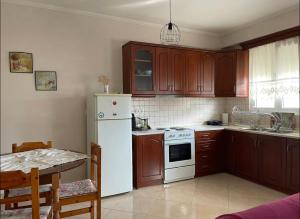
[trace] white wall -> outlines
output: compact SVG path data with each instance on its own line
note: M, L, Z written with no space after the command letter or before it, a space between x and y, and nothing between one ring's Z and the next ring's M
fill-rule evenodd
M12 4L5 3L1 5L1 153L11 152L11 143L19 143L24 141L41 140L53 140L56 148L64 148L86 152L86 126L85 103L87 94L92 91L102 91L102 86L96 81L99 74L106 73L111 77L113 90L122 90L122 53L121 46L130 40L159 43L160 27L119 21L101 16L90 16ZM57 71L58 81L58 92L47 92L35 91L33 74L14 74L9 72L8 51L23 51L33 53L34 65L34 70L52 70ZM192 32L183 32L182 44L196 47L211 48L220 48L220 42L217 36L208 34ZM73 180L80 177L82 169L69 174L68 179Z
M250 25L248 25L235 31L229 33L222 36L221 39L223 47L234 45L244 41L250 40L258 37L266 35L283 30L294 27L299 25L299 7L293 9L279 15L273 16L266 19L262 19Z

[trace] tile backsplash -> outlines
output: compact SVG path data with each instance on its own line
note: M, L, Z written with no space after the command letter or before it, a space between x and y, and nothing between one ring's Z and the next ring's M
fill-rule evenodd
M149 119L149 124L152 128L176 126L196 124L203 124L205 121L214 119L221 120L221 114L225 112L229 114L229 122L232 124L236 124L249 125L250 119L249 117L242 117L236 118L231 115L233 106L238 105L242 110L249 111L249 98L207 98L185 97L180 97L169 95L163 95L150 98L132 98L132 112L138 117ZM259 125L266 127L270 127L270 119L267 117L262 117L259 122ZM299 116L296 116L296 129L299 129Z
M225 109L225 98L191 98L187 97L165 96L157 96L154 98L133 98L132 107L132 112L138 117L145 118L149 118L149 125L152 127L164 127L185 125L194 124L201 124L208 120L215 119L221 119L221 113L223 113Z

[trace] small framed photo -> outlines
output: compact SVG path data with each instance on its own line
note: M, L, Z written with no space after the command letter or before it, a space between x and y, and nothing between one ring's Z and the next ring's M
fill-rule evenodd
M35 71L35 89L38 91L57 91L57 76L55 71Z
M33 58L32 53L20 52L9 52L10 72L13 73L33 73Z

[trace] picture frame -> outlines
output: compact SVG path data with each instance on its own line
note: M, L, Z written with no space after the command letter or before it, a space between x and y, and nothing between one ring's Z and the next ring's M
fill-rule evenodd
M33 57L32 53L22 52L9 52L9 58L10 72L13 73L33 73Z
M36 91L57 91L57 76L56 71L35 71L35 87Z

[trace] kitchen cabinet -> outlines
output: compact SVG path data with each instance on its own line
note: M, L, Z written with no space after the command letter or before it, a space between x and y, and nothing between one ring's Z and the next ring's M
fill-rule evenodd
M157 47L156 50L156 56L157 78L157 94L184 94L184 86L185 66L185 54L183 50L177 49L161 48Z
M226 51L218 52L216 56L216 62L215 66L216 70L215 77L215 95L218 97L248 97L249 87L249 60L249 54L248 50L236 50L234 51Z
M300 140L296 139L274 136L260 134L256 134L245 132L224 130L224 140L226 144L226 155L225 170L230 173L249 180L259 183L277 190L289 193L294 193L299 192L300 188Z
M259 181L266 185L280 190L284 190L285 183L286 163L286 138L272 136L264 135L258 135L258 151Z
M185 82L186 80L185 87L185 95L190 96L210 97L214 96L215 91L214 88L215 64L215 53L211 52L188 51L186 54L186 73Z
M287 154L287 164L286 179L286 183L287 191L290 193L295 193L300 192L300 144L300 140L298 139L287 139L287 148L286 146Z
M163 134L157 135L150 135L134 136L133 139L133 183L135 188L138 188L152 185L161 184L163 180L163 174L164 170L163 161L164 157L163 150Z
M204 52L202 56L202 69L200 75L200 95L209 97L210 96L214 96L215 92L214 84L215 70L215 53L209 52Z
M205 97L248 97L249 89L249 50L213 51L191 48L178 47L130 41L123 46L123 93L130 93L134 96L152 97L158 94L166 94Z
M185 94L193 96L194 95L200 95L201 91L200 88L201 84L200 84L201 64L201 53L197 51L187 51L186 54L186 65L185 70L186 68L185 83Z
M132 93L133 96L155 96L156 90L155 84L156 74L155 70L156 65L155 60L155 47L151 46L143 45L132 44L128 44L123 47L123 89L124 93Z
M256 134L241 132L237 132L235 133L234 134L234 142L237 156L236 157L236 174L237 174L245 178L256 180L258 176L258 161L257 140L257 136Z
M195 133L196 147L196 152L195 157L196 161L195 168L196 168L195 175L197 177L215 173L220 172L223 170L223 148L221 145L222 131L214 131L204 132L200 131Z
M224 135L225 151L226 149L225 156L226 156L225 161L225 170L230 173L232 174L236 174L236 145L234 140L234 136L235 132L233 131L231 131L225 130Z

